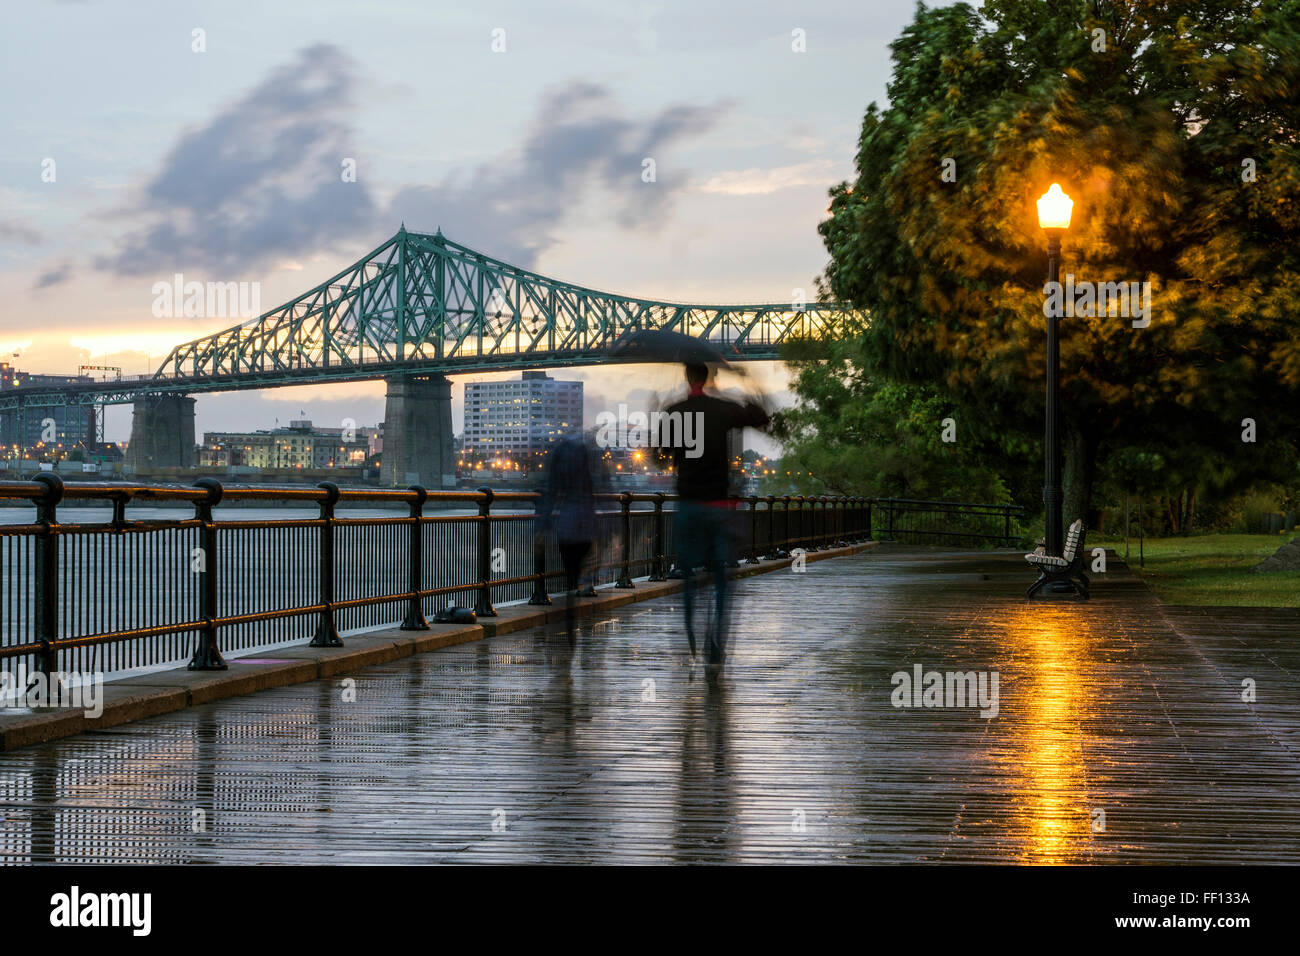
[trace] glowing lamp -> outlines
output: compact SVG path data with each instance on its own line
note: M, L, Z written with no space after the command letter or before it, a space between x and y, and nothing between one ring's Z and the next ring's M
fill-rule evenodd
M1039 224L1041 228L1062 230L1068 228L1070 222L1073 200L1068 197L1057 183L1053 183L1045 194L1037 200Z

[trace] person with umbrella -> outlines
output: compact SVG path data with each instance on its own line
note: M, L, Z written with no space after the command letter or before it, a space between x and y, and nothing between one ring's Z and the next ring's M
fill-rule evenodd
M668 407L665 412L698 422L695 447L689 449L681 442L671 449L677 486L678 508L676 529L679 559L684 576L684 600L687 636L694 657L696 646L693 612L695 594L693 571L699 567L709 568L713 578L713 608L707 624L704 638L707 667L715 674L725 662L727 642L727 567L732 555L732 530L735 502L729 496L731 462L729 432L747 427L767 428L770 416L757 401L738 403L705 392L711 369L701 362L687 362L685 368L689 392L686 398Z
M677 434L670 448L678 498L676 529L678 559L684 580L685 626L693 659L697 650L694 617L695 590L692 571L705 566L713 573L713 607L705 632L706 663L712 676L719 672L726 657L727 568L731 555L734 502L730 497L730 432L747 427L767 429L770 417L758 400L739 403L706 393L712 365L739 372L715 343L670 330L644 329L631 332L613 349L613 355L634 361L683 363L689 392L686 398L664 409L669 419L695 424L689 448L685 430Z

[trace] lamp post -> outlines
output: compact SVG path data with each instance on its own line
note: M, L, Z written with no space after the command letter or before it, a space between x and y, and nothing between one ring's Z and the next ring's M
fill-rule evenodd
M1058 402L1059 396L1059 344L1058 335L1059 309L1047 309L1047 328L1045 459L1045 482L1043 494L1045 510L1045 549L1047 554L1060 556L1063 550L1062 533L1062 515L1061 458ZM1048 283L1059 283L1059 265L1061 237L1069 225L1073 201L1063 192L1058 184L1053 183L1047 192L1037 201L1039 225L1046 232L1048 243Z

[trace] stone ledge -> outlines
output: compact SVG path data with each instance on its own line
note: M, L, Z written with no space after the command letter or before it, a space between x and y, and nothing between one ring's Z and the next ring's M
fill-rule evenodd
M149 687L176 688L185 692L187 706L195 706L216 700L272 688L313 680L318 676L318 667L314 660L298 660L288 657L272 657L268 650L266 657L248 657L231 660L227 671L192 671L180 668L112 681L111 687Z
M413 655L413 648L410 642L401 642L374 632L344 638L344 647L325 647L297 646L289 648L268 650L239 660L244 661L303 661L316 663L316 677L329 677L368 666L386 663L399 658Z
M374 636L381 636L391 639L397 644L409 646L413 655L433 651L447 646L479 640L484 637L484 629L478 625L430 623L428 631L407 631L395 628L374 632Z
M93 730L106 728L141 719L183 709L187 706L187 693L179 687L122 686L122 682L114 682L103 687L102 713L97 717L87 716L83 709L63 708L22 712L0 712L0 751L7 751Z
M482 630L485 637L490 637L507 634L545 624L554 606L514 605L498 608L495 617L478 617L478 625Z

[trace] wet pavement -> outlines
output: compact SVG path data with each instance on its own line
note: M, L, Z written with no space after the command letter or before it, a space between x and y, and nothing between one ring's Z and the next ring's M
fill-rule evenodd
M1299 863L1300 852L1300 655L1296 612L1229 609L1164 610L1120 565L1094 576L1090 603L1025 603L1022 593L1033 578L1017 555L881 549L737 582L733 655L716 686L687 662L679 596L619 608L586 625L571 659L560 636L540 628L415 656L339 678L266 691L0 755L0 860L7 862L754 862ZM996 709L956 697L963 680L928 695L898 685L927 672L966 674L990 696L997 675Z

